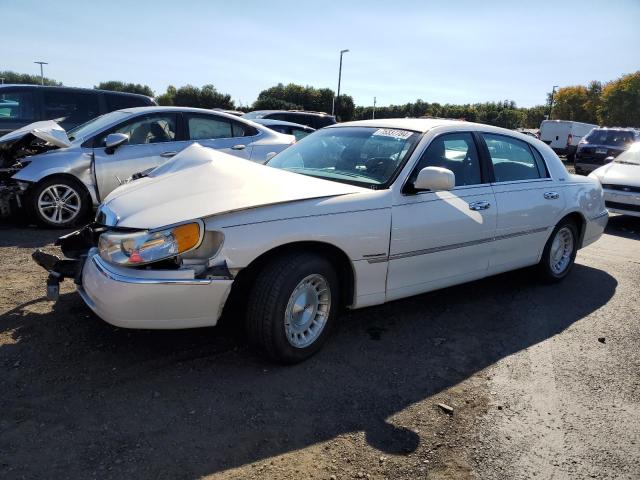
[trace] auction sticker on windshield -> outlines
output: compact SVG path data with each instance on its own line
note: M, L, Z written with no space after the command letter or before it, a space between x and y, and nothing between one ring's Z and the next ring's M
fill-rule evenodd
M400 139L407 139L415 132L404 130L382 128L377 130L372 134L375 136L385 136Z

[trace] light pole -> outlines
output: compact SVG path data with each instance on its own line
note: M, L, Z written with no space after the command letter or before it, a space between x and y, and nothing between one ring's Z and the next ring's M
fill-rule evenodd
M36 61L35 64L39 64L40 65L41 77L41 85L44 85L43 66L49 63L41 61Z
M557 86L553 86L551 95L550 102L549 114L548 119L551 120L552 109L553 107L554 96L556 88L559 88L559 86L555 85Z
M340 92L341 76L342 64L342 60L343 54L349 52L348 48L340 51L339 75L338 82L337 94L334 99L332 107L332 115L335 115L335 107L336 101L339 101Z
M376 102L376 97L374 95L373 108L373 112L372 119L375 119Z

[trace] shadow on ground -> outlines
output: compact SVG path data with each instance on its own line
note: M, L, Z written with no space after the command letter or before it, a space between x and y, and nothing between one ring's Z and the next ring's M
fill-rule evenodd
M0 316L0 334L12 339L0 348L0 401L2 408L0 447L0 472L16 476L82 478L98 475L108 465L110 477L194 478L299 449L350 431L365 431L367 442L384 453L407 453L417 449L419 438L414 432L389 424L388 417L465 379L506 356L555 335L605 304L615 294L616 280L602 271L579 265L561 285L540 286L528 269L343 315L333 337L319 354L303 364L290 367L273 366L253 355L232 333L212 329L172 332L128 331L111 327L93 316L75 293L64 295L51 312L37 299Z
M624 215L611 215L606 228L605 233L631 239L635 239L640 240L640 217L636 217Z

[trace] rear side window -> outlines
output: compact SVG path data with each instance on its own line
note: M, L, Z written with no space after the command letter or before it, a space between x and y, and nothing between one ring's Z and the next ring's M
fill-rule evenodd
M49 90L44 90L44 120L58 120L62 122L77 124L81 124L99 115L99 103L98 94Z
M140 97L125 95L105 94L105 98L106 102L107 110L109 112L122 109L139 107L143 106L147 106L151 104L148 100Z
M426 167L431 166L447 168L453 172L455 176L455 186L473 185L482 184L482 178L479 157L472 135L467 132L463 133L454 133L442 135L436 138L432 141L419 161L417 166L412 175L410 182L413 183L417 177L419 171Z
M229 138L233 137L232 125L230 121L212 116L199 116L191 115L187 117L187 125L189 133L189 139L194 140Z
M502 182L528 180L543 178L546 174L538 164L531 149L527 143L507 136L484 133L482 135L487 146L493 167L494 174L496 182Z
M33 91L27 90L16 90L10 91L0 90L0 120L16 119L27 120L34 120L36 116L35 111L35 104Z

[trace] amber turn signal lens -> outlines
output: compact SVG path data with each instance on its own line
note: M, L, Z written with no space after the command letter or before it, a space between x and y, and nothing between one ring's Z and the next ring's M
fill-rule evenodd
M173 235L178 246L178 252L183 252L192 248L197 245L200 237L200 226L196 223L191 223L178 226L173 229Z

